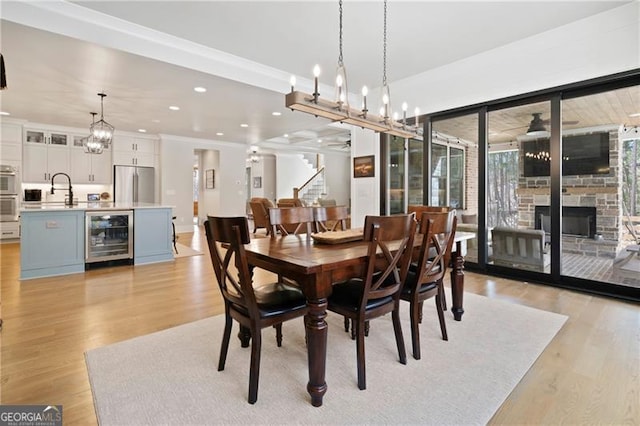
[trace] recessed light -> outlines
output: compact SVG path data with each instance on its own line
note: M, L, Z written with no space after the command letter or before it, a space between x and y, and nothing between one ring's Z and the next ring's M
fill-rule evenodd
M283 137L288 138L289 136L289 135L285 133L283 136Z
M317 141L318 143L322 143L322 139L318 139Z
M241 126L239 127L245 128L249 127L249 125L245 123L243 123L239 125Z
M225 134L222 132L217 132L216 135L218 136L222 136Z
M180 107L176 106L169 106L170 111L171 110L176 111L180 110Z
M0 115L5 116L11 115L10 114L9 112L1 111L0 110Z
M640 112L635 113L629 114L629 117L640 117Z
M206 92L207 90L206 88L198 86L199 87L194 87L194 89L193 89L195 92L202 93Z
M146 133L147 131L148 130L144 129L140 128L142 129L138 129L138 132L142 133Z
M276 116L281 116L281 112L275 111L271 113L273 114L271 115Z

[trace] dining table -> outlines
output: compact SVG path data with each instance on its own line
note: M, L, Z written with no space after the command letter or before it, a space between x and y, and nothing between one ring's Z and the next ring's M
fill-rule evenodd
M325 379L328 327L326 322L328 299L332 291L332 284L346 280L352 277L361 275L367 258L367 243L361 239L362 230L356 229L325 234L345 235L345 239L336 238L334 243L314 239L315 234L311 236L307 234L279 236L270 238L255 238L245 245L246 258L251 268L257 267L296 281L300 286L307 300L308 312L304 320L306 331L308 358L309 379L307 390L311 397L312 406L320 407L328 387ZM452 312L455 320L460 321L464 312L463 305L464 273L464 242L476 236L471 232L456 232L454 240L456 244L451 256L451 272ZM418 249L422 240L422 234L417 234L414 243L414 248Z

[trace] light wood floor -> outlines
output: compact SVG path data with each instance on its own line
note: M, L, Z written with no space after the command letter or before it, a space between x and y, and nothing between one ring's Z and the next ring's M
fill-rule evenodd
M62 277L19 281L19 244L1 244L0 248L1 264L1 305L4 324L0 337L1 353L0 401L4 404L62 404L65 424L96 424L91 393L84 361L84 351L221 313L221 301L207 254L152 265L110 267ZM640 424L640 307L633 304L544 286L466 273L466 291L567 315L569 320L494 416L492 424ZM198 231L194 234L181 234L179 241L201 251L206 245L202 233Z

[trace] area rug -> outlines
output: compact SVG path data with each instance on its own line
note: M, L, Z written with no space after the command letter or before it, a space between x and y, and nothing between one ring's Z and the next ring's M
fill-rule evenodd
M402 305L403 328L408 355L408 365L399 364L389 315L372 321L370 334L366 339L367 390L360 391L357 386L355 342L344 331L341 317L330 313L327 318L329 329L326 375L328 387L322 407L312 407L306 389L308 378L303 319L289 321L283 325L284 346L277 348L274 329L264 329L258 400L254 406L247 403L250 349L240 347L235 324L225 370L218 373L217 366L224 317L216 316L86 352L86 361L98 420L101 425L216 424L486 424L565 322L565 316L472 294L465 293L465 314L462 322L453 321L447 311L448 342L441 340L436 312L431 300L425 304L423 323L421 327L422 360L414 360L410 354L411 343L407 304Z
M176 243L177 251L177 253L174 252L174 258L178 258L185 257L201 255L203 254L203 252L193 249L192 248L182 244L178 243Z

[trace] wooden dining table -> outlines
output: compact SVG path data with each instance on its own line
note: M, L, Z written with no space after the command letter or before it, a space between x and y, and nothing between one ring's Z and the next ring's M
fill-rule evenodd
M274 238L253 239L245 248L247 260L251 267L258 267L294 280L299 283L307 300L309 311L305 317L308 357L309 381L307 387L313 406L321 406L327 389L325 378L328 326L325 320L327 313L327 299L332 291L332 284L361 274L367 255L367 244L361 240L337 244L321 244L304 234L302 235L290 235ZM475 233L457 232L455 236L456 249L452 254L451 283L452 295L452 311L455 320L460 321L463 313L464 262L462 244L468 239L475 237ZM419 247L422 237L417 234L415 245Z

